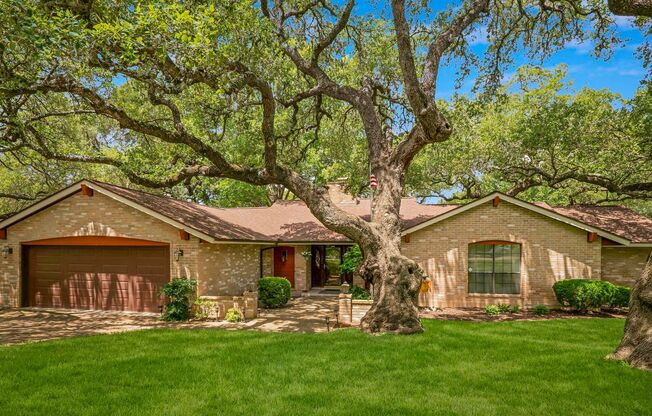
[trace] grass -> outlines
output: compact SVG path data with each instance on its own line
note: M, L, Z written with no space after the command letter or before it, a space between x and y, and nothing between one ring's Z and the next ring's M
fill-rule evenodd
M378 416L387 414L444 415L640 415L652 413L652 375L603 358L617 346L624 325L621 319L569 319L529 322L485 322L424 321L426 333L414 336L368 336L352 329L323 334L264 333L249 331L198 330L155 330L61 340L0 348L0 413L9 415L36 414L188 415L193 414L264 415L353 414Z

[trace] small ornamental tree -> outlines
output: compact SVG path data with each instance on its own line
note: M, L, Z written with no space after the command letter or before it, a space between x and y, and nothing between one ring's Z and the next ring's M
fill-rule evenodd
M612 17L604 0L463 0L432 9L429 2L396 0L378 3L379 11L373 15L353 1L222 1L86 1L46 2L26 0L8 2L0 16L0 139L3 151L37 154L50 160L105 164L117 168L136 185L163 188L196 180L227 178L260 186L281 185L306 203L313 215L332 231L345 235L360 246L365 256L359 272L374 285L374 303L360 324L368 332L414 333L422 331L415 303L424 273L417 263L400 253L401 223L399 213L406 175L413 160L425 147L447 141L454 130L442 103L438 101L437 78L441 71L452 71L451 61L457 61L461 77L476 69L478 86L491 95L516 51L539 61L571 42L593 42L597 54L606 53L615 42ZM345 154L355 154L355 169L372 172L378 179L369 221L338 208L317 176ZM472 47L477 41L488 43L480 52ZM328 147L337 157L322 157Z

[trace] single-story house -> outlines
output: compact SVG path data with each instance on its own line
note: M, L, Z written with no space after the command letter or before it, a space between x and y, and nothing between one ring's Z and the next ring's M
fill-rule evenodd
M0 306L11 307L33 306L40 307L158 311L160 307L159 288L173 277L197 278L199 296L235 296L254 289L260 276L272 275L288 277L296 294L319 288L339 286L346 278L338 270L343 255L353 242L323 227L302 201L280 201L263 208L214 208L86 179L68 187L0 222ZM602 279L630 286L639 275L652 248L652 220L623 207L578 205L554 208L544 203L530 203L495 192L485 197L464 205L425 205L410 197L402 200L403 252L421 265L429 277L420 294L419 305L431 307L473 307L502 302L528 307L539 304L556 305L552 287L556 280L578 278ZM369 219L370 201L346 196L335 183L328 188L339 207Z

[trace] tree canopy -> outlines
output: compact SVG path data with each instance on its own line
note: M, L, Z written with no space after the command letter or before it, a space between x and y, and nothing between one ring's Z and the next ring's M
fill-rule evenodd
M447 200L465 200L481 197L495 190L529 200L544 200L550 203L628 203L646 212L652 195L652 151L650 109L652 102L652 91L648 85L641 87L633 99L626 100L611 91L586 88L575 92L563 66L552 70L525 66L489 100L458 95L446 106L457 128L453 138L445 143L425 149L412 166L409 182L412 191L419 195L437 195Z

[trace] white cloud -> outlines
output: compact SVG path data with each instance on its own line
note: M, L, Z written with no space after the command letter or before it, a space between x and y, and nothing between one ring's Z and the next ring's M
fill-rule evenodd
M594 49L593 44L589 41L584 41L580 42L580 41L574 39L566 44L566 48L574 50L579 55L586 55L591 53Z
M612 66L598 67L595 72L607 73L610 74L615 74L619 76L632 77L636 77L640 78L645 75L645 71L640 68L629 68L622 65L610 65Z
M619 69L617 72L618 75L623 76L642 77L646 74L643 70L639 69Z
M615 25L619 28L623 30L632 30L636 28L634 24L634 18L630 17L622 16L615 16L614 19Z

